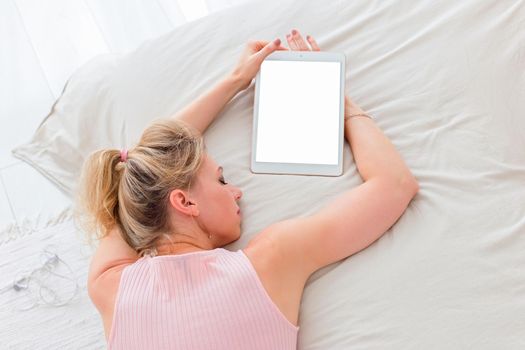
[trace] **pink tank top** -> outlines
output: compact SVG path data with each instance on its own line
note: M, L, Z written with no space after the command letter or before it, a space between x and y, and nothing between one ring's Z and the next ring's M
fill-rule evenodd
M266 292L251 262L241 249L234 252L221 248L211 250L192 252L179 255L145 256L123 269L116 299L112 326L108 340L108 349L181 349L230 349L256 350L261 349L296 349L299 328L292 324L281 312Z

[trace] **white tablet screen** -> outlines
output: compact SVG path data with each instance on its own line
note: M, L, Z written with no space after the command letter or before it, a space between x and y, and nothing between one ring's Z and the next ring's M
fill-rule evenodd
M340 75L341 68L339 62L305 61L285 61L269 60L262 63L260 71L260 86L258 108L257 141L257 151L255 158L257 162L300 163L313 164L337 164L338 158L340 95Z

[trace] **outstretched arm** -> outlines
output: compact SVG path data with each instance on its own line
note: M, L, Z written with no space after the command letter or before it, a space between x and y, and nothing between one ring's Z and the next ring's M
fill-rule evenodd
M175 114L172 118L179 119L196 128L202 134L227 103L239 92L247 88L259 70L264 59L270 54L276 50L286 50L288 49L280 45L280 40L271 42L263 41L250 41L246 46L239 61L233 71L211 89L185 108Z
M227 103L241 90L241 82L239 78L230 74L211 89L185 108L175 114L173 118L181 120L194 127L202 134Z

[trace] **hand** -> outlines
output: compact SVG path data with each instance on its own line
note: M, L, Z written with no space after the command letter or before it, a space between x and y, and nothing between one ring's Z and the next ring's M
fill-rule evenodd
M248 42L244 51L237 65L231 74L241 81L241 90L246 89L250 84L252 80L257 74L264 59L273 52L277 50L289 50L281 45L281 40L278 38L271 42L265 41L252 41Z
M306 36L307 42L302 37L298 30L293 29L291 33L286 35L287 40L291 49L295 51L321 51L314 38L308 35ZM312 48L312 49L308 48L307 41Z

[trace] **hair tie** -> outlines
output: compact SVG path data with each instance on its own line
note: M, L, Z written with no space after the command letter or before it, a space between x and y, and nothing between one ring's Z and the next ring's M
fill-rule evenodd
M122 162L126 162L127 158L127 153L129 152L125 149L124 149L120 151L120 159Z

